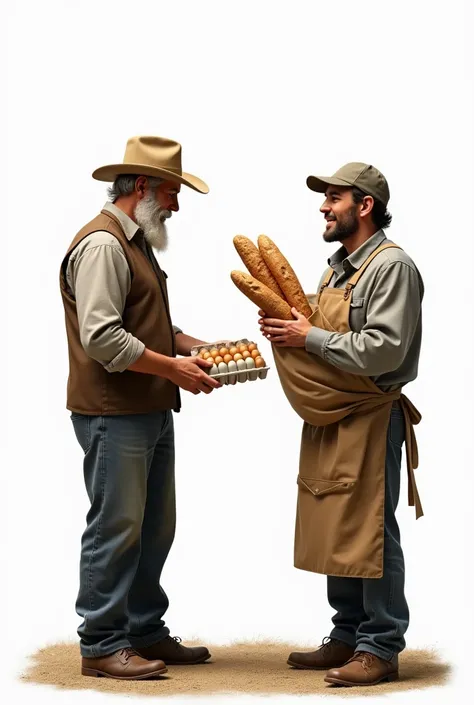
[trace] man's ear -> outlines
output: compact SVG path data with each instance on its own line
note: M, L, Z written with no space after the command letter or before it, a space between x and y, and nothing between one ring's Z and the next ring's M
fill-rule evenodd
M374 204L374 200L372 196L367 195L366 197L365 195L361 204L362 208L359 212L360 217L366 217L372 212Z
M144 176L139 176L136 181L135 184L135 190L140 200L141 199L145 196L145 194L148 182L146 177Z

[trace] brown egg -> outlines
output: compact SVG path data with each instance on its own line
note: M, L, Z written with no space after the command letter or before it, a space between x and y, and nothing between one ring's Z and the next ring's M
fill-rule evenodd
M237 353L239 352L237 346L236 348L235 346L230 348L229 353L230 354L233 356Z
M211 355L209 351L205 351L202 356L202 358L206 360L207 359L210 357L211 357Z
M229 349L225 347L222 347L219 351L219 355L224 358L229 352Z
M256 358L261 356L259 351L258 348L254 348L251 352L251 354L252 358L256 359Z
M251 353L247 350L246 350L242 352L243 359L247 359L245 358L251 357Z
M255 360L255 364L256 368L266 367L265 363L264 359L261 357L257 357Z
M233 357L232 355L228 353L229 354L224 355L224 361L227 365L232 359L233 361Z
M201 348L201 350L199 351L201 355L207 352L207 349L205 348Z
M248 351L248 346L244 344L243 344L239 346L239 352L242 353L246 351Z
M217 355L214 359L215 364L217 365L224 361L222 357L219 355Z
M254 343L252 343L248 345L248 349L250 352L254 352L252 351L257 350L257 345Z
M241 359L243 359L243 357L241 353L237 352L234 356L234 361L236 362Z
M219 351L217 349L213 349L210 351L210 355L214 358L215 358L219 355Z

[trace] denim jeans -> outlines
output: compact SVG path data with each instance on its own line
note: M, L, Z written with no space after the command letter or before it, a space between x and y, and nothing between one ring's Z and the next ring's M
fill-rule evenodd
M329 576L327 580L328 599L331 607L337 611L333 618L334 627L330 635L354 647L357 651L367 651L386 660L391 660L406 647L404 636L409 624L409 610L404 593L405 581L404 557L400 541L400 533L395 514L399 498L402 449L405 438L403 414L399 408L392 408L387 438L385 473L385 507L383 577L374 579L337 577Z
M172 411L166 411L139 415L99 416L71 415L76 436L84 452L84 479L90 502L86 528L83 534L80 564L80 585L75 609L83 621L78 630L81 654L86 657L100 657L129 646L149 646L170 634L162 618L168 607L168 599L160 584L160 576L174 538L175 528L174 430Z

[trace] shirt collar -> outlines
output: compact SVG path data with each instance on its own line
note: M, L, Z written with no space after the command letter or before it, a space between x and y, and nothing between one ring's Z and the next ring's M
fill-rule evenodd
M366 241L356 250L350 256L343 245L328 259L328 264L332 269L341 264L344 270L349 269L358 270L374 250L387 240L384 230L380 229Z
M125 212L118 208L115 204L111 202L107 202L102 209L113 215L118 219L128 241L130 241L137 233L140 229L137 223L130 218Z

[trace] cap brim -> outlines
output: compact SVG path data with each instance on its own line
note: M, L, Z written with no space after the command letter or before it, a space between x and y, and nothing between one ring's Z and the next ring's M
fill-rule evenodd
M346 188L352 186L352 184L342 179L335 177L320 177L309 175L306 181L308 188L316 192L321 193L325 193L329 185L344 187Z
M122 164L109 165L98 168L92 173L92 177L97 180L107 182L113 182L117 176L125 174L133 174L161 178L171 181L183 184L201 193L205 194L209 192L209 188L207 184L199 178L191 174L184 172L179 175L166 169L137 164Z

